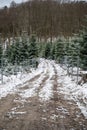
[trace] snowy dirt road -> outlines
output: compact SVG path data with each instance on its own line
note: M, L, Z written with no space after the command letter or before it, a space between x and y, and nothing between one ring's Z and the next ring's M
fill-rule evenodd
M87 120L81 111L77 104L73 98L68 99L72 96L68 94L68 98L65 98L67 96L66 93L61 92L61 87L63 92L65 89L63 91L63 83L59 81L60 77L60 74L59 74L61 70L54 61L42 60L40 65L41 71L40 71L32 76L25 82L22 85L20 84L10 91L3 96L1 94L0 103L0 130L87 130ZM67 74L61 72L63 76ZM36 71L39 70L38 68Z

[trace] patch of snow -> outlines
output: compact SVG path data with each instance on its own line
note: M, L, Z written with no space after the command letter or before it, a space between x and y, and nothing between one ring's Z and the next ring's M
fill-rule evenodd
M28 98L34 96L35 96L35 87L27 90L22 91L20 94L21 97L24 98Z
M18 112L12 111L10 112L8 112L7 115L11 120L15 115L22 115L28 113L26 111L22 112Z
M50 99L53 95L53 92L52 87L53 87L51 82L48 81L50 80L46 81L45 85L44 86L40 92L39 93L39 97L40 97L42 101L46 101Z
M67 71L62 68L58 65L56 64L55 66L57 70L58 78L58 83L59 83L61 87L58 88L58 92L63 93L65 95L65 99L72 100L73 100L77 103L78 107L82 110L81 111L87 120L87 83L82 85L83 86L79 85L78 85L74 82L76 81L71 80L73 79L67 75Z
M60 107L56 108L56 110L62 112L64 114L68 114L69 116L69 114L68 110L62 107L63 106L58 106Z
M35 81L33 81L31 85L29 83L28 87L29 85L29 89L25 90L20 91L22 92L19 91L20 96L23 98L29 98L37 95L37 92L40 86L40 85L45 77L45 76L47 72L47 66L45 66L44 70L40 77ZM24 85L25 85L25 84L24 83ZM23 86L22 85L22 87L23 87Z
M79 107L81 111L87 120L87 106L85 106L78 101L77 104Z
M15 115L20 114L26 114L28 112L17 112L13 111L9 113Z
M42 120L47 120L47 118L43 117L42 116Z
M44 64L43 63L44 67L43 65L44 71L41 75L40 78L39 77L36 81L32 81L34 82L30 85L29 84L29 89L21 91L20 96L23 98L27 98L32 97L37 95L37 92L40 87L41 84L43 80L46 76L46 74L49 75L49 79L48 79L43 87L39 93L39 95L38 95L42 101L45 100L45 101L50 99L52 96L53 91L52 88L52 84L53 84L51 80L52 76L54 75L54 71L53 67L49 61L48 63L48 60L43 61L42 59L41 59L43 62Z
M54 69L52 64L55 63L53 61L49 61L48 64L48 70L49 78L44 85L44 86L39 93L39 96L43 102L44 101L50 100L50 99L53 95L53 82L51 78L52 78L54 74L55 74Z
M41 101L45 101L50 100L50 99L53 95L53 81L52 79L55 74L55 72L54 67L55 67L57 71L58 81L59 85L58 86L60 85L60 87L58 87L58 93L64 94L65 95L65 99L72 100L74 100L77 104L81 111L87 120L87 83L86 83L81 86L82 85L77 85L75 82L71 77L67 76L67 70L62 68L61 66L57 64L53 61L42 59L40 59L40 63L37 69L36 70L32 69L31 68L31 73L22 73L22 76L20 71L17 75L10 75L9 77L5 76L3 76L4 81L4 85L3 83L2 85L0 80L0 100L2 97L6 97L9 93L10 94L17 92L23 98L19 100L22 102L22 99L24 102L26 98L38 95ZM38 75L42 75L35 81L34 81L30 84L29 85L28 81ZM42 87L40 86L43 81L43 79L47 76L49 76L49 78L47 79ZM27 84L28 86L27 90L19 89L26 86ZM74 68L74 70L75 72L77 68ZM87 73L87 72L83 72L83 73ZM39 89L40 87L40 91L38 91Z
M38 75L42 73L43 71L44 73L44 65L46 69L47 68L46 65L45 61L43 60L41 60L39 65L37 69L35 71L33 68L31 73L23 73L21 77L21 73L19 73L16 75L10 75L9 77L3 76L4 84L1 84L1 80L0 83L0 99L3 97L5 97L9 94L13 93L18 90L19 87L21 86L21 87L28 81Z
M59 116L59 115L52 114L50 117L52 120L56 120Z

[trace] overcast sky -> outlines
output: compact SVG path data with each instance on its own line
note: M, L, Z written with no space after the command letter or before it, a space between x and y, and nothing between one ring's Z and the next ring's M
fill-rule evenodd
M13 0L4 0L0 0L0 8L5 6L6 4L8 7ZM16 3L19 3L23 1L23 2L28 0L14 0ZM83 1L85 0L81 0Z
M10 4L13 0L4 0L0 0L0 8L6 5L9 6ZM14 0L16 3L19 3L23 1L28 1L26 0Z

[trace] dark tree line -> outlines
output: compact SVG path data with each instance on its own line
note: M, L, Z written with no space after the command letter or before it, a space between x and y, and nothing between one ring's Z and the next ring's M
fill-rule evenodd
M17 4L14 2L12 2L9 8L5 6L3 9L0 9L0 33L2 33L4 37L18 36L22 34L22 31L27 31L29 35L30 34L34 33L39 37L37 38L42 38L42 37L46 39L49 37L52 39L52 37L58 37L59 35L70 36L74 33L78 33L80 28L81 28L81 25L85 24L83 18L84 20L84 17L87 13L87 2L81 2L83 1L75 2L65 1L65 2L61 0L33 0L25 3Z

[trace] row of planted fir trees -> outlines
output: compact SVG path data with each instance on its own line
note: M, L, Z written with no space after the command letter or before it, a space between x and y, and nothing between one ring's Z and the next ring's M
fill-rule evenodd
M47 59L51 59L56 61L61 64L65 64L68 67L76 67L84 69L82 70L87 70L87 30L85 29L83 33L79 35L75 35L73 38L66 40L68 39L64 39L60 38L56 41L52 43L48 42L49 43L42 43L44 44L39 43L39 56L42 57L46 58Z
M31 65L37 66L38 64L37 58L43 58L55 60L59 63L61 64L65 64L69 66L76 66L81 68L85 70L87 70L87 29L85 29L81 35L77 36L74 36L70 41L69 39L67 40L60 38L54 42L41 43L37 42L35 35L33 35L29 38L27 37L17 38L12 41L12 44L7 46L4 50L0 41L0 65L1 67L6 63L4 62L11 63L13 65L17 64L18 65L19 65L25 61L27 61L26 64Z
M22 38L18 38L12 39L12 41L11 45L7 44L5 48L3 46L1 42L0 43L0 66L1 68L3 64L3 66L6 64L10 63L11 65L15 65L15 64L19 65L25 61L29 61L29 65L33 65L33 64L37 65L37 61L35 60L38 56L38 51L35 37L33 34L29 40L28 38L23 36ZM27 65L27 62L26 63Z

